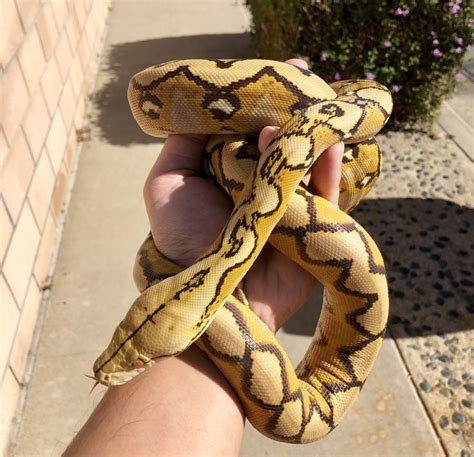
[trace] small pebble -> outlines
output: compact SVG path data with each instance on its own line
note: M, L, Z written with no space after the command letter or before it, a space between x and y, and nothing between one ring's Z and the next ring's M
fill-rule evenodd
M465 422L465 418L464 417L461 413L457 412L454 412L452 416L452 421L457 424L460 425L464 423Z
M472 383L466 383L468 384L464 384L464 388L470 393L474 393L474 384Z
M447 368L443 368L441 371L441 375L446 378L451 378L452 375L450 370Z
M433 133L432 132L431 138L434 140L440 140L446 138L446 132L442 131L437 132Z
M429 385L426 381L422 381L419 385L421 389L422 390L427 393L428 393L432 390L431 389Z
M463 406L467 408L472 409L473 407L472 401L467 399L463 399L461 402Z
M458 409L458 405L457 402L453 401L450 401L449 403L449 407L452 409Z
M449 346L449 348L448 348L451 353L453 354L457 354L459 351L459 349L455 346Z
M456 337L452 337L454 338L446 339L447 340L443 343L446 345L449 345L454 343L455 344L459 343L459 339Z
M448 398L452 395L452 391L449 389L445 387L444 387L440 389L441 396L442 395L447 398Z
M439 420L439 426L444 429L445 428L449 425L449 418L446 416L441 416L441 418Z
M466 450L462 450L460 456L461 457L471 457L471 454L467 451Z
M449 379L448 384L451 387L456 388L460 386L461 384L462 383L454 378L450 378L452 379Z

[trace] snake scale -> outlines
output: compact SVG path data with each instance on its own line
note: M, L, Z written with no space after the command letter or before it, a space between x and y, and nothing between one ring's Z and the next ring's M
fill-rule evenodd
M210 178L233 198L235 207L224 229L207 252L188 268L182 269L157 250L150 235L140 248L135 262L134 279L141 293L115 331L109 345L94 364L94 378L105 386L125 383L160 358L179 354L194 342L206 352L237 392L249 420L260 432L273 439L291 443L307 443L323 437L338 424L359 393L379 351L386 326L388 311L388 292L383 259L375 243L365 230L347 214L370 190L380 173L381 154L373 136L386 124L392 108L391 92L374 81L357 80L341 81L328 85L312 72L285 63L262 60L217 60L174 61L148 68L134 76L129 83L128 98L135 119L146 133L157 137L172 133L199 133L212 135L207 144L207 169ZM272 332L252 311L239 284L267 241L314 275L324 286L323 306L312 342L300 364L294 369ZM301 181L319 155L338 140L345 143L339 209L324 199L309 193ZM267 124L281 127L266 151L260 155L255 145L255 135Z

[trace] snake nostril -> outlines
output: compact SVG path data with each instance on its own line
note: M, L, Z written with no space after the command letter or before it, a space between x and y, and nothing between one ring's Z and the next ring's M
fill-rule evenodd
M143 366L144 364L144 362L140 359L135 360L132 364L135 368L139 368Z

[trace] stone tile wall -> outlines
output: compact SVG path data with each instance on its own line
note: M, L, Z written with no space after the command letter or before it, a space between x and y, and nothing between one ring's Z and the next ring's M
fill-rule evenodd
M76 131L83 126L86 103L92 88L102 44L110 0L1 0L0 15L0 165L1 169L0 234L0 258L2 270L0 278L0 362L1 384L0 408L1 412L0 450L5 446L20 393L25 381L24 372L43 290L47 285L52 249L55 242L66 185L75 159L77 146Z

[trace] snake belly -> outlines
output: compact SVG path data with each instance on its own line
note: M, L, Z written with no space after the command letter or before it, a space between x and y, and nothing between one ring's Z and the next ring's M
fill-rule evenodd
M388 120L392 105L389 90L373 81L340 81L329 86L312 72L279 62L260 60L183 60L157 65L134 76L130 82L128 96L134 117L145 132L157 137L171 133L195 133L212 134L207 145L209 168L213 180L233 198L235 207L224 229L206 253L187 269L183 269L157 250L150 235L140 247L135 263L134 278L141 293L115 331L108 346L94 364L94 377L104 385L124 384L160 358L178 354L194 342L207 353L238 394L249 420L258 431L273 439L290 443L307 443L321 438L337 426L359 393L373 365L384 335L388 313L388 292L382 256L369 234L346 213L360 201L374 184L380 172L380 151L373 137ZM239 285L267 241L315 276L325 286L323 306L313 339L302 361L295 370L272 332L251 310ZM339 209L322 198L310 194L299 182L324 149L339 141L345 141ZM267 125L282 126L265 152L259 156L252 135Z

